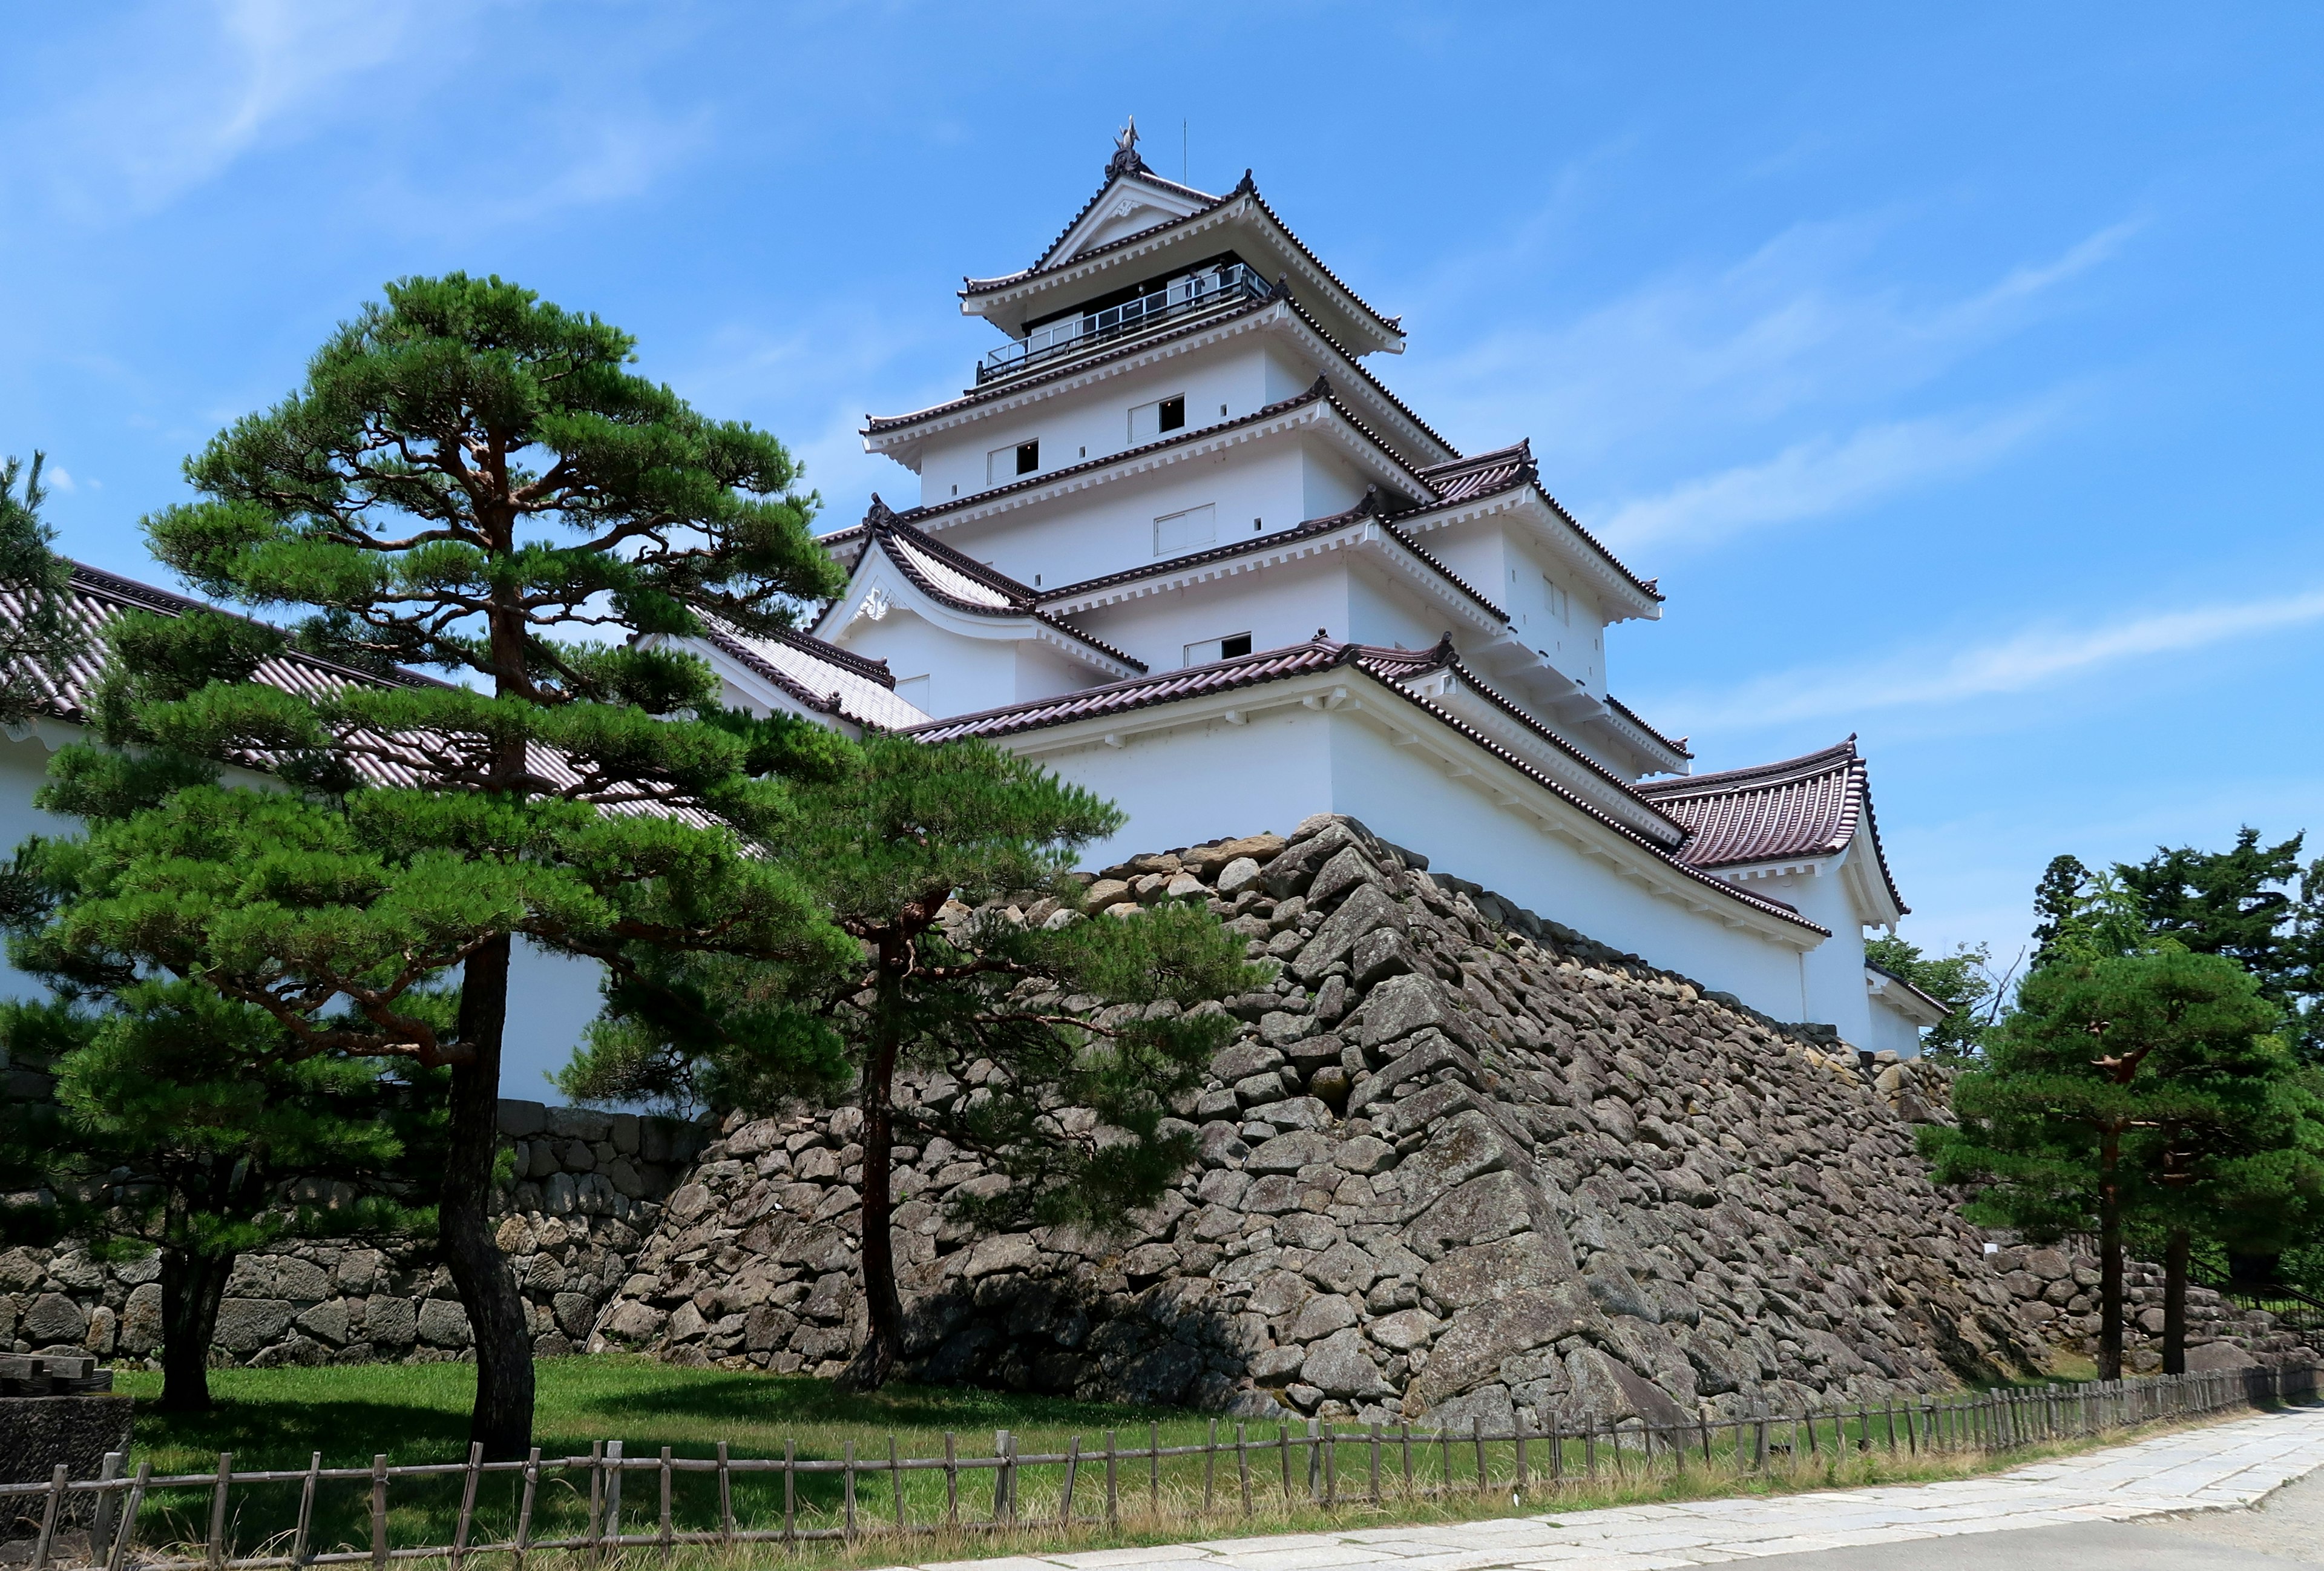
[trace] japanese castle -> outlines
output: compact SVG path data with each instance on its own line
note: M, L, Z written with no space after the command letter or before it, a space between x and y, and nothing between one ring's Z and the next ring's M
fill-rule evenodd
M1290 231L1250 180L1219 196L1157 177L1140 159L1133 126L1120 136L1101 188L1028 268L964 283L960 305L1001 335L960 397L911 413L868 418L863 442L918 477L915 506L874 502L862 522L823 537L852 577L804 633L703 640L732 704L936 739L982 737L1116 800L1130 816L1119 843L1093 848L1093 867L1147 850L1288 827L1314 812L1339 811L1553 919L1786 1020L1829 1024L1858 1049L1912 1054L1941 1005L1865 963L1863 936L1905 913L1880 849L1863 762L1851 740L1805 757L1711 774L1609 690L1603 629L1662 615L1663 596L1614 557L1545 488L1526 443L1465 456L1388 390L1364 362L1404 349L1405 328L1360 298Z

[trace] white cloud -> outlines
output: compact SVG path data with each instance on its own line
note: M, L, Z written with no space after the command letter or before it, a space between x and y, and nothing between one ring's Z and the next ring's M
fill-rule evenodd
M1879 215L1792 226L1746 257L1718 269L1678 268L1563 320L1525 318L1505 292L1461 313L1475 326L1469 347L1416 363L1403 389L1455 437L1479 448L1526 435L1567 480L1628 449L1666 450L1676 436L1757 429L1808 410L1861 411L1868 403L1921 385L2053 309L2058 290L2113 257L2142 226L2134 219L2098 229L2048 258L2022 263L1969 291L1932 299L1858 278L1895 220ZM1430 319L1424 300L1412 319Z
M60 465L48 464L42 467L42 479L45 486L69 494L77 490L76 482L70 473Z
M1675 701L1656 707L1672 725L1698 728L1760 726L1903 707L1937 707L2032 690L2129 661L2191 650L2324 621L2324 588L2280 596L2162 612L2080 630L2033 632L1944 657L1929 653L1899 655L1875 665L1840 670L1810 669L1757 679L1726 695Z
M1659 494L1625 502L1611 510L1601 531L1610 545L1622 550L1650 544L1704 543L1755 528L1831 514L1929 481L1973 471L1992 461L2048 424L2052 411L2047 404L2024 407L1985 418L1950 416L1893 422L1864 428L1842 440L1821 435L1793 445L1772 458L1682 482Z
M226 0L205 9L153 6L82 36L57 65L97 85L91 90L54 105L37 105L7 128L18 168L47 181L52 196L69 208L97 217L153 210L217 177L251 152L300 134L309 122L376 106L354 81L406 56L423 30L418 0ZM443 29L429 29L434 71L446 69Z

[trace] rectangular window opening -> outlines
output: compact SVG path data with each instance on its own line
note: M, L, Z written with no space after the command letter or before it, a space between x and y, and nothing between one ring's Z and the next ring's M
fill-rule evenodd
M1165 432L1184 429L1185 422L1185 399L1183 393L1132 407L1128 411L1130 442L1135 445L1153 440Z
M1153 522L1153 548L1155 556L1167 556L1213 544L1215 539L1215 510L1213 504L1204 505L1155 518Z
M1221 661L1246 656L1252 652L1253 642L1251 633L1246 632L1214 639L1188 643L1184 646L1183 664L1189 668L1214 663Z
M1015 472L1020 476L1037 471L1039 466L1039 445L1038 439L1017 445L1015 451Z

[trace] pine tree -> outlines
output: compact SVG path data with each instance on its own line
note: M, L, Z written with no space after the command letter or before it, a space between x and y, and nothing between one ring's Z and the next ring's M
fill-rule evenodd
M208 1409L208 1359L226 1289L238 1255L289 1236L406 1236L430 1224L432 1213L408 1202L414 1178L438 1156L441 1091L359 1060L299 1058L282 1053L277 1027L263 1011L228 1002L196 984L135 982L115 999L0 1003L0 1038L14 1061L42 1063L55 1078L56 1102L14 1104L0 1124L0 1169L15 1183L39 1186L40 1203L11 1210L0 1228L17 1242L81 1241L97 1259L159 1255L163 1385L158 1406L172 1412Z
M2221 954L2240 963L2257 979L2263 994L2291 1012L2292 1036L2312 1051L2324 1039L2324 1017L2317 1002L2324 996L2324 924L2315 905L2324 862L2303 866L2301 833L2273 846L2262 846L2257 829L2240 827L2232 848L2220 852L2161 847L2144 863L2117 864L2114 872L2137 901L2148 929L2196 953Z
M979 1226L1075 1224L1106 1232L1165 1190L1195 1154L1192 1128L1167 1119L1171 1099L1194 1086L1235 1025L1217 1002L1266 980L1207 908L1168 904L1126 919L1084 917L1065 870L1077 848L1120 827L1119 810L1030 763L977 743L929 747L905 738L872 737L862 744L860 766L798 790L798 820L783 851L860 951L811 988L797 970L752 976L724 961L687 958L652 977L636 969L605 1028L561 1083L581 1098L703 1096L716 1105L769 1108L787 1095L828 1094L850 1077L862 1114L862 1261L870 1335L844 1380L855 1390L881 1386L904 1354L905 1327L891 1238L893 1146L941 1135L983 1158L1009 1186L963 1210ZM1048 897L1056 912L1038 924L973 909L1011 894ZM945 1089L909 1101L898 1095L908 1070Z
M2034 901L2037 922L2031 938L2034 949L2030 969L2037 972L2055 958L2054 947L2063 929L2080 910L2089 884L2089 869L2072 855L2059 855L2048 864L2037 885Z
M0 725L20 723L37 709L44 697L40 673L55 670L82 642L71 613L69 585L71 563L52 552L53 535L38 516L47 495L42 479L45 456L36 450L28 467L14 456L0 464Z
M2027 977L2017 1008L1988 1039L1986 1066L1960 1077L1952 1095L1960 1128L1924 1127L1922 1139L1942 1182L1980 1185L1970 1215L2040 1238L2089 1232L2098 1236L2101 1271L2100 1378L2120 1378L2124 1355L2123 1244L2128 1221L2164 1207L2172 1169L2194 1149L2222 1150L2238 1130L2254 1132L2285 1064L2282 1046L2267 1035L2279 1018L2245 972L2223 957L2173 949L2051 964Z
M84 892L53 924L58 941L86 955L121 956L266 1012L297 1056L381 1058L449 1071L438 1240L475 1332L478 1382L471 1434L494 1457L521 1456L530 1430L533 1376L522 1300L486 1225L512 938L518 935L625 967L656 947L772 956L835 940L792 877L761 852L782 835L788 799L766 771L821 755L813 727L770 725L752 735L691 718L716 696L708 668L661 642L699 631L704 615L748 630L783 625L796 599L832 593L840 576L807 529L813 504L781 443L743 424L711 420L628 368L634 340L594 317L568 313L512 284L456 275L401 281L324 344L294 395L224 431L186 466L200 500L145 520L159 558L212 596L292 619L298 645L352 668L340 685L201 681L206 624L149 626L117 688L155 756L236 760L271 769L293 792L189 784L146 811L92 828ZM120 795L139 761L86 748L55 761L51 805L77 812ZM395 678L395 663L446 669L473 685L431 685ZM429 1001L457 973L457 1017L438 1021Z

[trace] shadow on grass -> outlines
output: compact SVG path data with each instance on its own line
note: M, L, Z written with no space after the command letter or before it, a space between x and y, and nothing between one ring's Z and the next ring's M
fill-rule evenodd
M822 1379L739 1374L640 1389L612 1389L567 1399L567 1406L617 1419L708 1420L762 1427L779 1434L785 1426L897 1431L956 1431L965 1436L985 1429L1037 1428L1096 1433L1107 1428L1143 1431L1148 1422L1187 1417L1176 1409L1143 1409L961 1387L927 1387L898 1383L872 1393L845 1393Z

